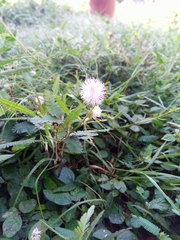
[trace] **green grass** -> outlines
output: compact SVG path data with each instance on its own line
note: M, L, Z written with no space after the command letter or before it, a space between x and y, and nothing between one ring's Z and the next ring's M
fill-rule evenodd
M180 135L179 131L180 121L179 89L180 37L178 16L164 26L154 26L153 21L135 22L120 21L118 17L112 20L92 15L85 11L72 11L72 6L62 6L50 1L43 1L38 4L32 1L25 3L16 3L12 6L4 4L0 11L2 19L0 25L0 152L0 220L0 239L31 239L31 232L37 227L41 232L41 239L57 240L62 239L125 239L132 240L153 237L162 240L179 239L180 231L179 225L180 205L179 149ZM92 110L82 102L79 92L82 82L87 78L100 78L108 90L102 105L102 117L85 122L85 117ZM41 97L45 100L41 104Z

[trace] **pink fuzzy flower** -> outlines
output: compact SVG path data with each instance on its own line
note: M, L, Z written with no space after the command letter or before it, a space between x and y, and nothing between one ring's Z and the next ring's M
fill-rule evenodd
M35 228L32 233L31 236L31 240L40 240L41 236L40 237L41 231L37 228Z
M93 79L86 79L84 83L82 85L80 93L81 97L87 105L88 104L89 104L93 106L98 105L100 105L104 99L105 95L105 91L106 89L104 83L101 82L101 80L92 78Z
M101 116L101 112L102 112L101 108L99 106L95 106L92 111L92 118L96 118Z

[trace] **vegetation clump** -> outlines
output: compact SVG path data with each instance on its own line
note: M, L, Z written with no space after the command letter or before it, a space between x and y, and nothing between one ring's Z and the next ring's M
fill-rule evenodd
M12 6L5 4L1 6L0 35L0 188L0 239L27 239L31 240L44 239L58 240L62 239L81 240L89 239L124 240L148 239L171 240L179 239L180 231L179 221L180 211L180 186L179 165L180 119L179 82L180 44L179 21L172 22L167 29L155 29L148 23L139 25L123 23L82 12L72 12L69 8L50 1L42 1L41 5L32 1L24 3L17 3Z

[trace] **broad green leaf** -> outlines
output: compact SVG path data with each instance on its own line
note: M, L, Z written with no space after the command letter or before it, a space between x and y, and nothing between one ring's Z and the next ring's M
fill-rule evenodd
M66 224L66 228L72 230L74 230L78 225L78 220L77 219L73 219L74 215L73 216L70 221L69 220Z
M44 185L46 189L51 190L56 188L57 186L55 182L49 177L48 177L44 179Z
M171 205L167 204L166 200L163 198L156 198L158 199L154 199L148 203L147 204L148 208L151 209L156 209L160 211L162 211L169 210L170 206Z
M172 134L167 134L163 136L162 139L163 140L169 142L175 142L176 140L175 136Z
M134 132L139 132L140 130L139 126L135 125L133 125L129 128Z
M2 217L5 218L7 218L11 216L18 215L18 211L17 208L13 207L11 207L8 211L4 213Z
M1 163L14 156L16 154L2 154L4 155L0 155L0 163Z
M112 190L114 188L113 184L109 181L108 182L100 184L100 186L104 189L108 190Z
M3 178L1 176L0 178L0 184L4 183L5 182Z
M117 240L138 240L138 239L135 234L130 231L126 231L122 233L117 237Z
M55 227L55 229L59 236L63 238L64 239L75 240L76 238L74 231L67 229L59 227Z
M22 221L21 217L17 214L15 214L11 216L6 219L3 223L2 230L3 228L3 235L6 237L10 238L14 236L20 229L22 225Z
M34 210L37 204L37 201L34 199L28 199L30 200L22 201L19 205L19 210L23 213L28 213Z
M19 171L17 167L17 166L14 165L10 167L8 166L4 166L6 167L1 168L1 173L3 178L8 181L11 180L15 180L13 179L19 178Z
M69 184L74 182L75 178L75 176L72 170L66 167L63 167L61 171L60 176L59 175L58 179L66 184Z
M44 221L39 220L41 221L39 221L32 226L29 232L28 237L29 240L32 240L32 237L31 237L33 230L37 228L40 232L41 230L41 235L40 233L41 239L45 239L45 238L47 227L43 222Z
M49 190L43 190L43 192L46 198L50 201L62 206L65 205L70 205L72 203L71 196L69 193L53 193L53 191Z
M0 103L5 107L9 109L9 110L15 112L13 111L17 111L24 114L35 115L37 114L33 111L29 109L24 106L22 106L22 105L8 100L1 98L0 99Z
M137 139L140 141L150 143L148 142L152 142L158 139L158 136L152 135L149 135L145 136L141 136Z
M109 219L111 223L116 224L122 224L124 221L125 217L122 215L114 213L112 213L109 215Z
M64 186L55 188L53 191L54 193L59 192L68 192L73 190L77 188L77 186L72 183L69 183L65 185Z
M143 118L137 121L136 122L135 124L139 125L148 124L152 122L153 118L149 117L147 118Z
M125 193L127 189L125 183L123 181L119 181L115 179L113 182L115 188L121 192L121 193Z
M4 124L1 137L2 140L0 141L5 142L12 142L14 139L18 137L18 135L12 131L12 129L14 125L14 121L10 121L12 120L8 121L8 122Z
M84 198L85 194L85 191L84 190L79 188L78 186L77 188L70 192L72 201L75 201L76 202L82 198Z
M108 230L106 229L99 229L93 233L93 237L94 237L101 240L107 237L107 236L111 236L112 233Z
M104 139L102 139L99 137L95 137L94 140L95 144L101 148L101 149L104 148L105 148L105 143Z
M72 154L72 153L77 154L78 154L82 153L83 149L82 145L80 141L77 137L73 136L71 137L69 137L65 139L66 146L65 151Z
M72 220L72 218L73 220L77 209L78 208L73 208L72 210L67 212L63 217L63 221L68 222Z

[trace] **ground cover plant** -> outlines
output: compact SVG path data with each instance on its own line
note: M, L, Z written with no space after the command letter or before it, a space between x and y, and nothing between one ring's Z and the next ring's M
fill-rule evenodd
M73 12L71 8L48 1L39 2L27 1L24 3L16 3L12 6L1 2L0 39L0 187L0 239L50 239L54 240L67 239L107 239L127 240L146 239L175 240L180 238L180 179L179 172L180 112L179 89L180 40L179 23L175 17L166 29L152 28L150 23L126 25L118 20L112 20L90 15L85 12Z

